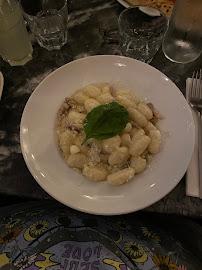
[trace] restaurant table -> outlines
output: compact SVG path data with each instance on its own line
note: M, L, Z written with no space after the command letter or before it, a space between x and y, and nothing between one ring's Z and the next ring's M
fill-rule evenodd
M5 82L1 101L0 102L0 194L4 195L14 195L18 197L32 199L52 199L37 183L30 173L26 165L21 152L20 141L20 122L24 107L30 96L40 82L49 74L61 66L71 61L88 56L97 55L120 55L120 50L116 38L110 38L112 29L113 29L113 36L118 37L117 26L117 20L120 12L125 8L114 0L110 1L104 0L74 0L68 1L68 43L58 51L48 51L41 47L33 40L33 59L25 65L20 67L12 67L0 58L0 70L3 74ZM145 211L183 215L189 217L194 217L198 218L202 216L202 204L199 198L189 197L185 195L185 175L181 182L166 196L158 202L145 209ZM202 67L202 57L191 63L185 65L174 63L166 59L161 49L160 49L150 64L165 74L176 84L183 94L185 94L185 84L186 78L191 76L194 70L197 70Z

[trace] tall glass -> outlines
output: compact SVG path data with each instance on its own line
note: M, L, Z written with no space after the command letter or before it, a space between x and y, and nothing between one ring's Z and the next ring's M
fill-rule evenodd
M4 60L8 62L12 66L24 65L30 60L32 59L32 54L33 50L31 44L25 25L20 7L18 2L14 0L0 0L0 54Z
M164 39L162 48L164 53L167 58L174 62L181 63L188 63L198 58L202 51L202 0L177 0L175 4L171 18L169 23L169 27Z

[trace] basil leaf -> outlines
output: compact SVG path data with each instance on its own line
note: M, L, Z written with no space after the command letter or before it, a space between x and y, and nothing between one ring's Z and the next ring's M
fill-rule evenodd
M126 125L129 121L129 114L125 107L116 102L115 102L110 103L105 105L101 105L95 108L89 113L87 115L83 122L84 128L85 134L86 132L86 137L82 144L83 144L90 138L101 139L105 139L113 137L120 133L125 127Z

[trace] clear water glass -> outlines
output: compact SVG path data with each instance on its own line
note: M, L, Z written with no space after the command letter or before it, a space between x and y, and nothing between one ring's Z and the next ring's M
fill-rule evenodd
M67 19L68 15L67 10L67 0L56 0L58 1L50 0L20 0L23 11L24 16L31 30L35 36L40 46L50 51L53 50L57 50L61 49L61 47L67 43Z
M118 20L120 50L121 48L122 55L129 57L134 58L143 62L150 63L160 47L168 25L168 21L165 15L160 11L155 8L146 6L134 6L134 7L126 9L121 13Z
M202 0L177 0L175 4L169 24L168 30L166 34L164 39L162 48L165 55L168 59L174 62L181 63L188 63L198 58L202 51Z

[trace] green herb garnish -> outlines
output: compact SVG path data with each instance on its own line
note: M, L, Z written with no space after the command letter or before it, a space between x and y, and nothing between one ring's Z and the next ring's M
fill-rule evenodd
M129 121L129 114L125 107L116 102L115 102L110 103L105 105L101 105L95 108L89 113L87 115L83 122L84 126L84 130L86 134L86 137L82 144L83 145L89 138L93 138L101 140L101 139L105 139L113 137L120 133L125 127L126 125Z

